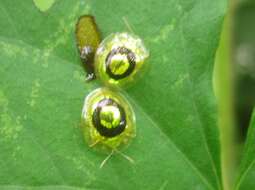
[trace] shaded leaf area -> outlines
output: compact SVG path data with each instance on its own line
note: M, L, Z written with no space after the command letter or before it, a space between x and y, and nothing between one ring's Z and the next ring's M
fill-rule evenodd
M247 190L252 189L254 188L255 168L255 113L254 111L252 117L248 132L245 148L243 154L240 170L236 185L236 190Z
M2 10L0 14L0 51L1 62L0 71L0 177L3 188L30 187L50 189L55 186L73 189L188 189L221 189L220 156L215 104L212 89L212 67L220 29L226 5L226 1L218 0L214 1L204 0L183 1L179 0L163 1L149 0L145 1L56 1L48 12L42 13L35 8L33 2L25 1L16 6L10 1L5 0L0 3ZM74 26L77 19L82 13L89 13L95 16L104 36L113 32L126 31L130 28L143 39L151 52L148 70L135 85L123 93L127 96L135 110L138 134L133 143L124 152L135 160L134 166L119 155L114 155L101 170L99 166L106 155L92 151L84 142L79 125L82 106L84 97L95 88L99 87L97 83L85 83L85 74L81 66L74 40Z

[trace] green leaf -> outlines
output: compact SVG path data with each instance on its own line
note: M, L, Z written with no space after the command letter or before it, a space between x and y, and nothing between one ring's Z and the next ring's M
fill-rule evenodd
M32 1L2 0L0 4L0 54L1 60L0 75L0 189L88 189L191 189L221 189L219 138L216 122L216 111L215 100L212 89L212 74L214 58L227 1L219 0L194 0L190 1L174 0L123 1L118 0L56 1L47 14L39 12ZM143 39L151 53L148 72L132 87L123 92L134 108L137 120L137 136L133 142L124 152L136 161L133 165L119 155L114 155L100 170L98 165L108 156L94 151L84 142L79 125L84 97L94 89L101 85L97 83L85 83L85 74L78 55L74 35L75 23L81 14L93 14L96 19L104 37L112 32L132 30Z
M236 184L236 190L249 190L254 188L255 166L255 112L254 110L252 117L248 132L246 143L243 153L242 158L242 160L239 173Z

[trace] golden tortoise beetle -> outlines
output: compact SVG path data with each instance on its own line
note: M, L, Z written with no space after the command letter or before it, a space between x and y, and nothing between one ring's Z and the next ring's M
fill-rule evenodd
M115 87L119 87L133 82L137 78L137 74L140 73L146 60L149 56L149 53L141 39L137 36L133 34L125 33L117 33L111 34L107 37L101 42L101 39L99 31L93 16L85 15L80 17L76 25L76 40L82 62L84 63L85 68L87 72L87 80L92 80L97 77L108 86Z
M144 45L141 39L136 36L132 34L124 33L116 33L110 35L103 40L100 44L96 52L95 57L95 72L98 77L107 85L112 86L123 86L129 83L135 81L137 73L139 73L143 66L146 59L150 56Z
M107 88L100 88L93 91L86 97L82 113L82 125L83 131L85 138L89 145L101 150L106 151L111 151L121 147L126 146L130 143L131 139L135 137L136 133L135 116L131 106L126 99L126 98L119 93L114 91Z

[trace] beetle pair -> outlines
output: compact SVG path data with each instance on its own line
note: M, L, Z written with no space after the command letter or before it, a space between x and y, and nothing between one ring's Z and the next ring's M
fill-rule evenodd
M87 82L98 78L104 83L106 87L95 90L86 97L82 114L82 125L85 137L90 146L96 147L108 151L118 151L119 146L127 145L136 134L135 119L134 113L130 105L123 95L117 92L118 88L131 84L137 77L137 73L140 73L145 61L150 55L144 46L143 41L136 36L126 33L120 33L112 34L107 37L101 42L99 32L96 24L92 16L87 15L79 18L76 27L76 39L81 59L87 72Z

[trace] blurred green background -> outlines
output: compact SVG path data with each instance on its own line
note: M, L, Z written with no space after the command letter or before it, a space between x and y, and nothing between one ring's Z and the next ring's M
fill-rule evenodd
M244 142L249 124L253 108L255 104L255 0L243 0L241 1L237 1L234 8L233 23L233 29L232 60L234 72L234 89L235 99L234 97L235 104L236 124L237 122L238 130L240 135L239 138L240 142Z

